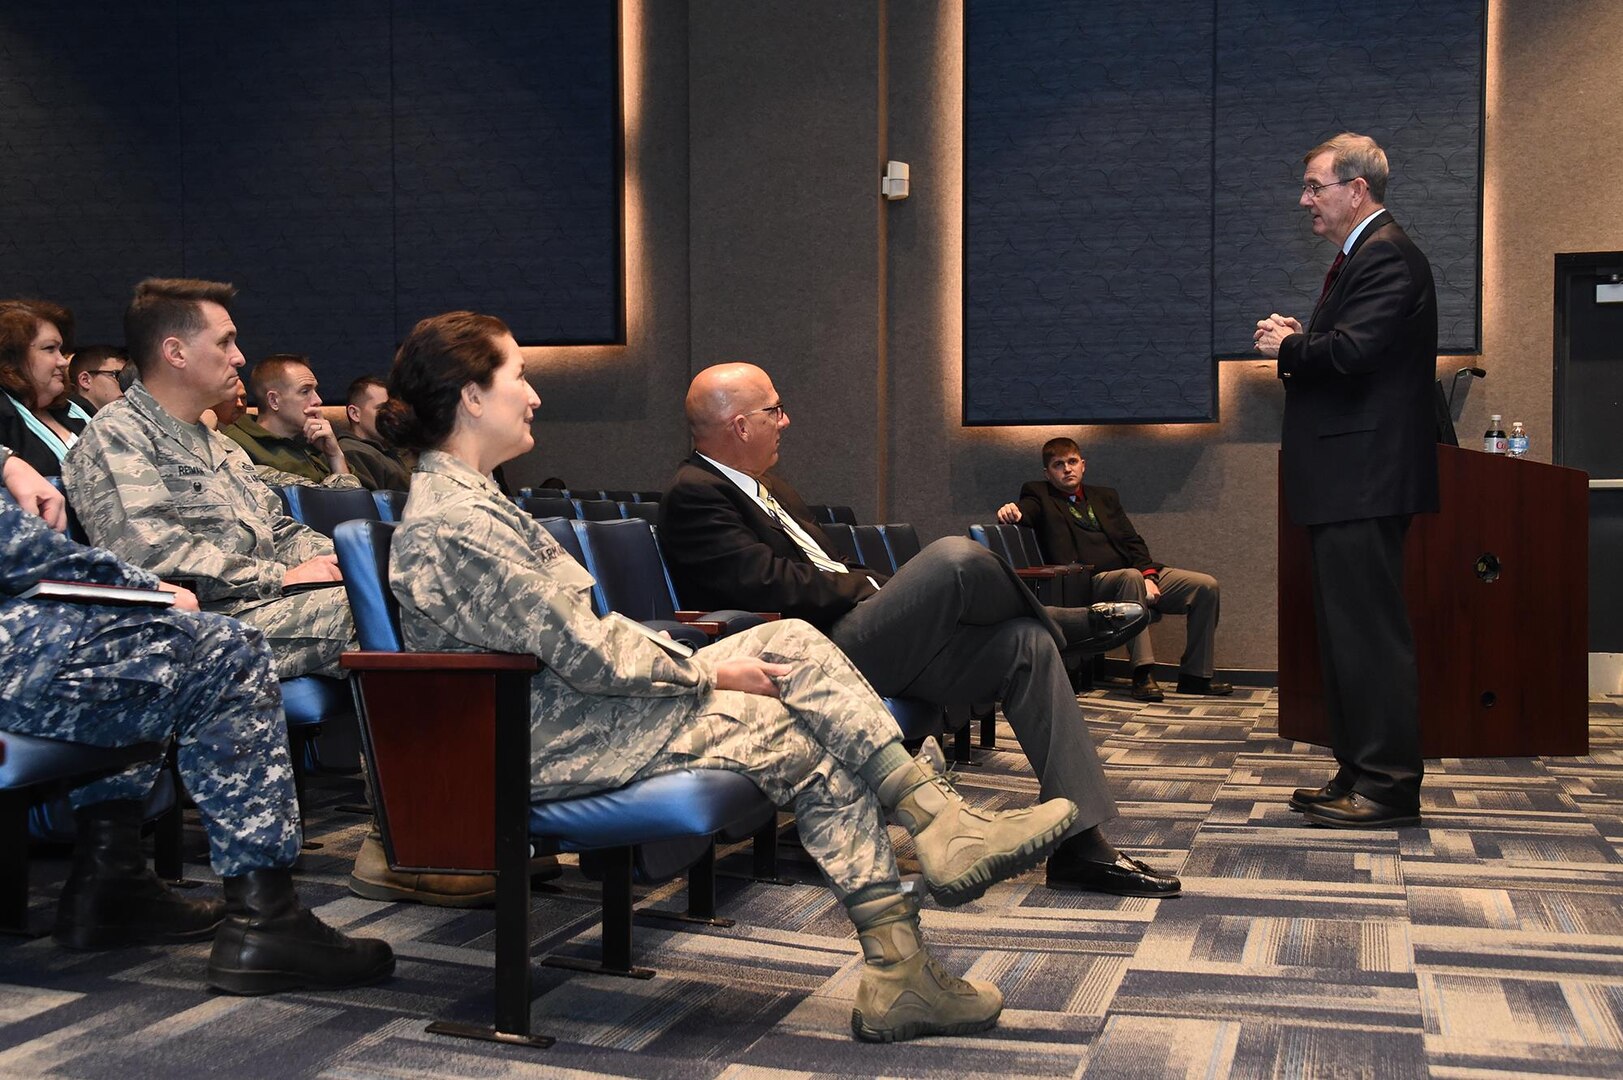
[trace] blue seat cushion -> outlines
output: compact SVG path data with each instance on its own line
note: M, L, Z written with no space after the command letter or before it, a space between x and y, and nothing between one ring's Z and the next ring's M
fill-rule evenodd
M353 700L350 687L345 680L315 675L308 675L284 680L281 684L284 708L289 729L317 725L353 711Z
M64 794L29 806L28 825L30 837L37 841L51 843L72 843L76 838L76 826L69 797ZM176 790L173 773L166 768L160 772L154 785L143 804L142 821L150 823L169 811L176 804Z
M115 772L132 763L161 756L164 748L157 744L143 744L139 746L107 748L34 736L6 732L0 734L3 756L0 760L0 789L15 789L53 781Z
M535 803L530 812L530 836L555 840L563 851L577 851L643 843L680 837L707 837L759 817L763 804L771 805L754 782L739 773L714 769L687 769L643 780L609 792Z

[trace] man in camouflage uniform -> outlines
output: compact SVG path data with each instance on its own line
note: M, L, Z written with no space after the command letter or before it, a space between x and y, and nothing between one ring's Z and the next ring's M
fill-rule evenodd
M126 341L141 377L122 400L102 409L64 461L63 474L72 502L92 542L164 577L184 581L194 588L204 608L249 622L265 633L282 679L310 673L340 676L338 654L355 644L355 630L330 540L292 519L241 447L200 423L202 411L240 391L243 358L227 306L236 289L218 283L151 280L141 283L126 315ZM287 483L306 482L288 475Z
M245 621L264 632L282 679L310 673L340 677L339 654L357 645L355 629L330 539L293 520L241 447L199 422L204 410L240 392L243 358L228 307L236 289L220 282L151 279L140 283L125 318L126 342L142 376L122 400L101 411L63 463L71 499L92 541L162 576L190 581L204 607ZM375 830L358 854L351 885L368 898L460 906L488 905L494 900L494 883L488 875L402 875L388 868ZM330 476L327 483L358 486L353 476ZM287 474L271 474L290 483L307 481Z
M860 1038L888 1041L933 1033L966 1033L992 1026L1002 1006L997 988L953 978L935 964L919 939L915 901L902 892L885 821L886 809L911 832L929 889L943 905L959 905L980 896L994 882L1036 864L1055 845L1078 811L1061 798L1029 809L989 815L967 806L941 775L939 757L908 758L894 721L866 681L831 641L798 619L772 622L722 640L687 659L671 654L622 618L597 618L591 607L592 577L474 467L444 451L429 451L422 456L404 519L392 543L389 573L408 649L433 651L477 648L533 654L546 665L532 680L532 783L536 797L559 798L612 789L633 781L687 768L727 769L748 776L777 804L794 808L803 845L819 864L859 930L868 962L858 992L852 1027Z
M69 948L96 949L217 936L208 981L221 989L245 993L370 982L392 971L392 954L384 942L347 940L298 906L288 870L300 849L298 815L278 688L261 633L229 618L196 612L196 599L102 550L77 546L47 525L62 522L62 498L25 463L0 446L0 470L12 499L0 501L0 730L107 747L174 741L177 768L204 821L213 869L225 880L226 902L185 900L164 887L147 867L139 845L142 806L163 764L157 758L72 791L78 839L73 868L61 896L54 937ZM18 598L42 579L175 591L178 604L168 609Z

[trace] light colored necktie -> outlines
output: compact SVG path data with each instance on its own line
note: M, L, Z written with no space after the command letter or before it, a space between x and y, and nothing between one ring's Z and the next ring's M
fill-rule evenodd
M850 570L843 564L831 558L820 547L781 506L764 486L757 481L759 497L769 512L786 531L817 568L832 573L846 573Z

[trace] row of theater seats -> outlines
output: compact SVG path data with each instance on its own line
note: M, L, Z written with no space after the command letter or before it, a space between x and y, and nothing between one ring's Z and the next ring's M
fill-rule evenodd
M521 487L518 492L518 497L557 498L606 501L615 502L658 503L663 495L661 491L634 491L626 489L590 489L546 487Z
M639 518L652 523L658 520L659 506L658 501L638 501L589 499L530 495L520 495L514 501L534 517L562 517L568 519L597 521Z

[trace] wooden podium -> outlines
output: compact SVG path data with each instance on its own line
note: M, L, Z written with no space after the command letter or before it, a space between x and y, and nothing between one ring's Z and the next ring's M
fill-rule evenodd
M1405 587L1418 661L1423 757L1584 755L1588 752L1588 476L1581 471L1439 444L1440 513L1415 515L1406 540ZM1330 743L1313 609L1307 530L1289 523L1281 496L1279 528L1279 731L1284 738L1326 745Z

